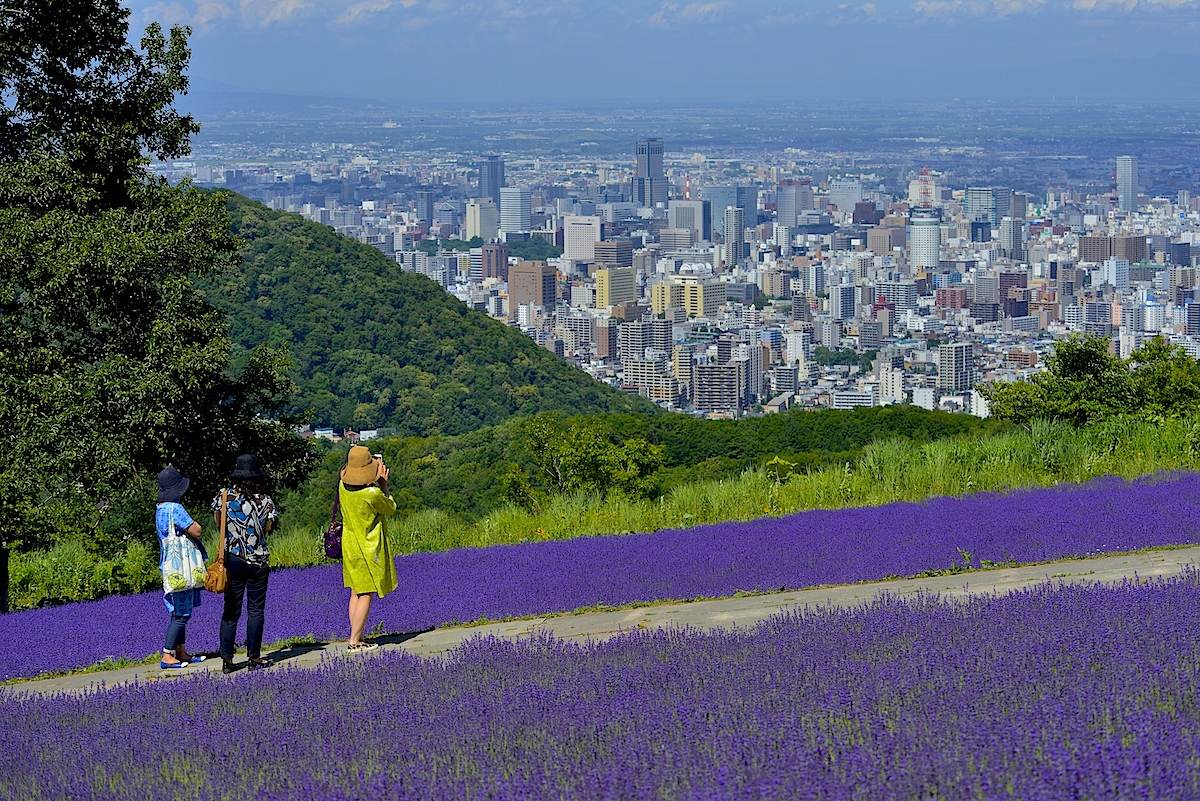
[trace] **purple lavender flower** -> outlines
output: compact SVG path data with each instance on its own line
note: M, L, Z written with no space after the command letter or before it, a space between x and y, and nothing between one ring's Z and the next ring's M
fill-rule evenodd
M628 536L609 536L419 554L398 558L399 589L373 606L370 624L391 633L420 631L450 622L570 611L584 606L732 595L739 590L796 588L871 580L950 567L962 548L976 560L1029 562L1200 542L1200 474L1175 472L1128 483L1117 477L1052 488L825 511ZM0 616L0 679L88 666L109 657L143 658L157 649L163 613L160 595L151 593ZM266 622L266 642L309 634L321 639L348 635L340 565L278 571L270 582ZM204 604L188 626L188 648L201 651L217 648L220 603Z

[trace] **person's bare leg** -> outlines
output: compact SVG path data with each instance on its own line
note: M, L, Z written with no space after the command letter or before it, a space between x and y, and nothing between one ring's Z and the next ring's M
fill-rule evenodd
M366 624L373 594L367 593L359 595L352 591L349 606L349 613L351 628L350 644L358 644L362 642L362 637Z

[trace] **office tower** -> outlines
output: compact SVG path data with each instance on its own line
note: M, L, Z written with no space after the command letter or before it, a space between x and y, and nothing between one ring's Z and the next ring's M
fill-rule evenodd
M659 244L664 251L681 250L688 248L695 242L694 236L695 232L689 228L666 228L659 231Z
M829 202L836 206L839 211L849 213L853 211L856 204L862 200L862 190L861 181L856 178L843 178L830 181Z
M973 360L971 343L946 343L938 346L938 368L937 385L939 390L952 393L970 390L973 386Z
M724 239L725 235L724 220L725 209L731 206L737 206L737 186L705 186L700 189L700 198L709 202L713 234Z
M744 255L744 213L742 209L732 205L724 210L724 227L726 234L724 239L726 268L729 269L739 264Z
M847 320L855 318L855 303L856 287L852 284L843 284L830 287L829 300L830 318L837 320Z
M506 233L528 231L532 228L531 213L531 195L529 187L504 187L500 190L500 230Z
M808 265L805 269L804 276L804 288L806 292L815 295L820 295L825 293L825 269L823 263L817 262Z
M968 187L966 191L966 214L970 222L988 222L992 228L998 227L1003 217L1011 216L1012 200L1012 190L1007 188L987 187Z
M632 267L624 268L608 268L597 270L595 274L596 282L596 308L602 308L610 307L623 303L631 303L637 300L637 293L636 274Z
M595 216L588 216L568 215L563 218L564 250L564 257L574 261L590 263L595 260L595 244L601 240L601 227L600 218Z
M1010 216L1005 216L1001 221L999 236L999 242L1002 254L1007 257L1016 261L1024 260L1024 226L1023 222Z
M510 306L539 306L545 309L553 309L555 305L557 274L555 268L542 261L528 261L522 260L510 269L509 292Z
M663 169L663 144L661 139L652 138L636 142L636 162L633 191L634 195L633 199L636 204L646 207L652 207L659 203L666 203L668 199L668 185Z
M491 198L498 209L501 208L501 197L500 190L505 186L504 161L503 157L496 155L489 155L480 164L480 197Z
M427 190L418 190L416 193L416 207L417 216L419 221L427 224L432 224L434 217L434 210L435 192Z
M910 260L911 267L916 271L933 271L938 267L940 254L941 236L940 220L937 211L933 209L912 209L909 228Z
M1121 211L1136 211L1137 207L1138 181L1138 162L1136 156L1123 156L1116 159L1116 172L1119 207Z
M508 247L504 244L489 244L482 247L483 266L482 278L494 278L507 282L509 277L508 254Z
M1023 220L1027 217L1029 204L1029 196L1024 193L1014 193L1011 198L1010 216L1019 220Z
M468 241L477 236L486 242L493 240L497 237L499 221L499 214L496 206L490 198L473 198L467 202L464 226L464 236Z
M694 242L705 241L712 241L712 206L709 200L670 200L668 204L668 227L674 229L689 229L694 232L692 238Z
M630 239L617 240L600 241L594 243L594 262L611 267L633 267L633 244Z
M736 204L743 212L743 226L753 228L758 225L758 188L754 186L737 186L736 191Z
M786 181L777 186L776 197L777 219L779 224L792 228L796 226L800 215L804 212L814 208L814 200L811 186L807 182L791 181Z

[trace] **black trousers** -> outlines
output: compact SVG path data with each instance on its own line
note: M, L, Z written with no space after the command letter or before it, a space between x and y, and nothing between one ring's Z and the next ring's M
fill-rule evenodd
M260 658L264 624L266 598L270 568L266 566L255 566L228 552L224 556L229 581L224 596L224 608L220 630L220 650L222 659L231 660L234 655L236 632L242 609L243 594L246 598L247 614L246 643L249 659Z

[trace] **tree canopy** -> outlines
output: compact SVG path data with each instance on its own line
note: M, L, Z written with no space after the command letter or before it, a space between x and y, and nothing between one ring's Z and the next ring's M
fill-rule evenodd
M188 29L149 26L137 47L127 40L129 11L113 0L17 1L0 16L0 88L7 101L0 113L0 453L0 606L6 607L8 550L74 537L102 550L136 530L150 534L152 477L168 461L191 475L197 495L214 488L239 450L255 450L290 486L302 481L313 458L307 445L289 430L290 421L260 417L285 405L291 391L286 351L263 348L244 355L240 377L230 370L230 344L222 317L192 285L197 276L211 276L236 263L238 247L221 197L186 186L173 187L148 171L148 156L171 158L186 154L196 123L173 108L175 96L187 90ZM143 521L141 527L110 527L105 523L120 518Z
M398 264L373 248L342 236L329 228L234 195L228 204L234 231L244 240L241 268L200 282L210 300L227 314L237 348L244 353L261 344L288 346L296 362L292 375L300 390L289 408L297 413L312 408L315 423L341 428L393 427L405 435L460 434L522 415L557 409L579 412L657 412L655 405L599 382L546 350L520 331L462 303L425 276L403 272Z
M1054 353L1046 359L1046 369L1027 382L993 383L980 389L988 402L993 416L1026 426L1036 419L1063 421L1078 426L1120 415L1182 416L1200 411L1200 364L1181 348L1156 337L1132 354L1129 360L1121 360L1109 352L1110 338L1076 335L1055 344Z

